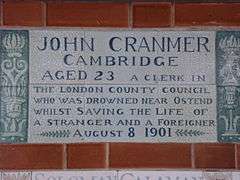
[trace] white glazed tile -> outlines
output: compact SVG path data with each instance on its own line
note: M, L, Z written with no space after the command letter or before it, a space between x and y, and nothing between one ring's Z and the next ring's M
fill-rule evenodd
M0 180L32 180L31 173L32 172L26 171L21 171L17 172L3 172L1 173L1 177L2 179Z
M203 172L203 179L206 180L234 180L233 173L229 171L230 172L224 171L220 171L218 172Z
M199 171L119 171L118 176L118 180L202 180L202 173Z
M37 172L33 172L32 175L32 180L117 180L117 172L115 171L39 171Z

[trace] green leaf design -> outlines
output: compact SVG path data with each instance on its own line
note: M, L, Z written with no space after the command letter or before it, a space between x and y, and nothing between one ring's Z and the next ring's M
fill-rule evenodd
M37 135L50 138L66 138L70 136L70 131L68 130L57 130L55 131L48 131L42 132L39 134Z
M195 130L189 129L191 130L185 129L186 130L182 129L177 129L175 133L176 133L177 136L191 136L189 137L196 136L201 136L207 133L205 133L205 132L197 130Z

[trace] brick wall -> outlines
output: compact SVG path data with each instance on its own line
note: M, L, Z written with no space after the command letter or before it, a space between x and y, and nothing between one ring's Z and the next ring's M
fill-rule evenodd
M46 0L42 1L38 0L8 0L2 1L1 0L0 16L2 28L9 26L30 26L39 27L54 26L83 27L150 28L199 27L219 26L221 27L240 26L240 3L210 3L206 1L203 3L155 1L144 0L128 1L81 1L73 0L69 1L65 0ZM240 145L234 144L182 144L166 143L162 144L122 143L83 143L85 144L31 145L0 145L0 169L80 169L145 168L177 168L204 169L208 168L235 169L240 169Z

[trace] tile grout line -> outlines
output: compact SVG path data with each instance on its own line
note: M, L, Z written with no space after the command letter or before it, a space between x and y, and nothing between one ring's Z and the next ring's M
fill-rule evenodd
M175 25L175 1L173 0L171 3L171 27L174 27Z
M47 22L46 24L47 18L47 5L46 1L42 1L43 7L43 11L42 9L43 13L42 11L43 15L42 16L43 26L46 27Z
M195 149L194 144L191 144L191 166L192 168L196 168L195 165L195 150L194 152Z
M133 8L132 10L133 6L133 5L131 1L129 1L128 6L129 4L128 11L128 26L129 28L133 28L133 17L132 19L133 15Z
M109 151L109 146L110 148L109 143L106 143L105 148L106 148L105 151L105 168L108 169L109 169L109 154L110 156Z
M237 144L234 145L235 151L235 169L239 168L238 167L238 151Z
M4 1L0 0L0 17L1 15L0 25L3 26L4 25L3 16L3 2Z
M66 170L67 168L67 155L68 157L67 152L67 144L63 144L63 169Z

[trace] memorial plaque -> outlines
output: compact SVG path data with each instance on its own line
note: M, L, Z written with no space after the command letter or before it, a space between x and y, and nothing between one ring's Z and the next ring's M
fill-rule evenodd
M141 30L124 30L76 29L72 30L60 29L39 29L21 30L8 29L0 31L1 66L0 79L0 143L59 143L92 142L180 142L184 143L205 142L238 142L240 138L240 108L239 104L240 64L240 31L217 31Z
M0 180L117 180L117 171L28 171L22 172L24 171L20 172L2 172L2 179Z
M206 180L233 180L232 172L203 172L203 179Z
M204 179L203 178L203 173L200 171L120 171L118 174L118 180L206 180Z
M79 171L74 171L11 171L7 171L1 172L0 180L239 180L240 174L239 172L223 171L214 172L192 171Z

